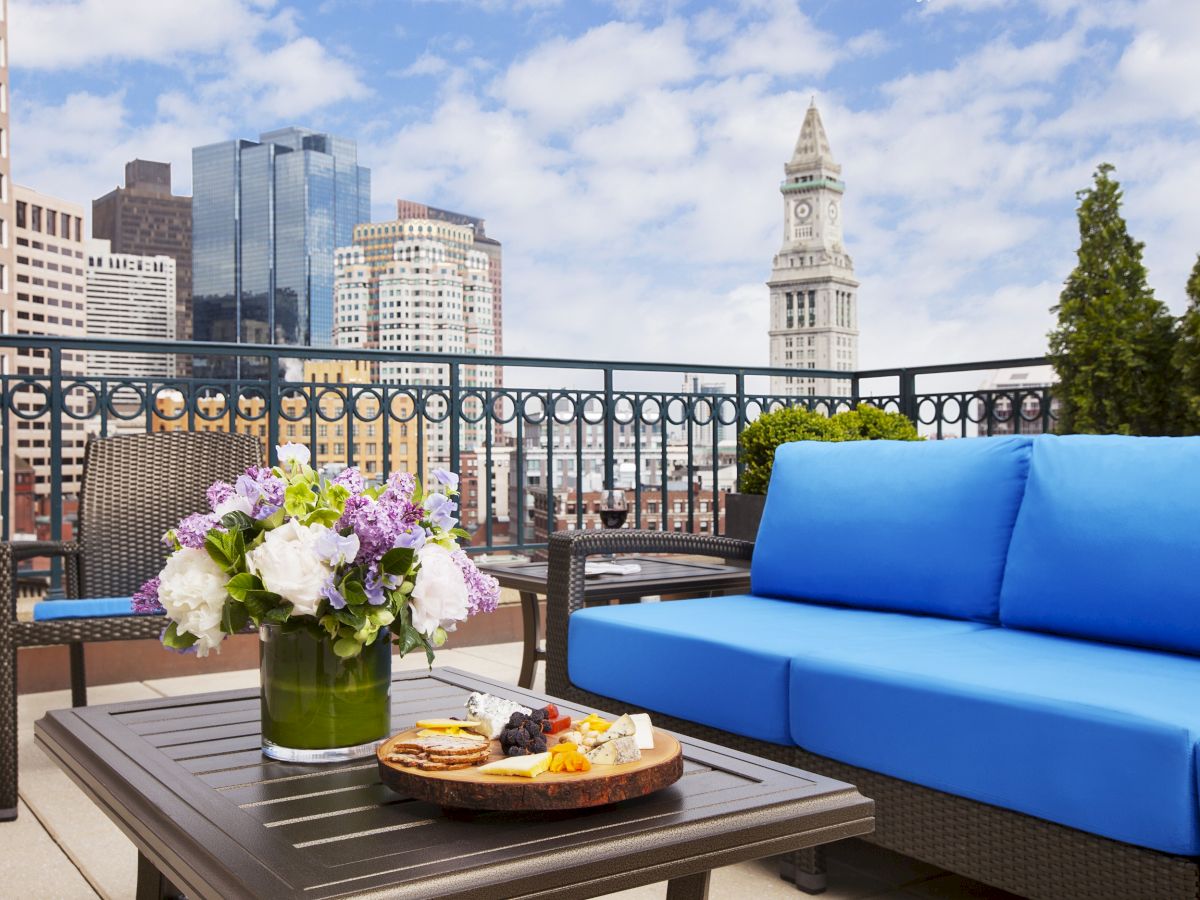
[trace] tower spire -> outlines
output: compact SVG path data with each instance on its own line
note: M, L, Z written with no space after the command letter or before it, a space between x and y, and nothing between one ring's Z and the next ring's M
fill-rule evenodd
M807 111L788 167L815 167L822 166L837 171L841 170L834 160L827 134L815 103L815 94Z

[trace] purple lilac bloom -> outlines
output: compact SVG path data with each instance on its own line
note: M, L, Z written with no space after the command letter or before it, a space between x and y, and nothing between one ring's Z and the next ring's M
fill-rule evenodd
M365 480L360 472L357 468L351 467L345 469L341 472L333 479L334 483L343 486L353 495L361 494L365 487Z
M336 525L337 530L352 529L360 541L360 549L355 561L361 564L375 564L393 545L397 525L393 511L387 504L378 503L368 497L359 495L348 498L343 514Z
M393 493L404 499L410 498L415 490L416 484L415 478L411 473L405 472L395 472L390 475L387 482L388 486L388 492Z
M216 481L208 488L206 496L211 509L215 512L218 507L234 495L235 491L233 486L223 481Z
M132 602L131 606L134 613L139 614L154 614L164 612L164 608L158 598L160 579L155 577L142 585L132 596Z
M500 597L500 586L496 579L479 571L464 551L460 549L453 552L452 557L462 572L468 591L468 602L471 615L493 611L497 608Z
M337 609L343 609L346 605L346 601L344 597L337 588L334 581L333 576L330 576L322 587L321 592L322 596L328 600L332 608Z
M253 517L260 520L270 517L283 506L286 484L282 479L274 475L270 469L263 467L249 467L243 475L238 478L235 491L253 504Z
M175 537L181 546L194 549L204 548L206 535L220 523L215 514L194 513L183 519L175 531Z
M445 486L450 490L457 490L459 483L459 476L455 473L449 471L445 469L438 468L433 470L433 475L437 482Z
M455 527L457 519L452 515L457 508L457 504L444 494L431 494L425 498L425 507L428 512L428 517L431 523L444 531L448 531Z

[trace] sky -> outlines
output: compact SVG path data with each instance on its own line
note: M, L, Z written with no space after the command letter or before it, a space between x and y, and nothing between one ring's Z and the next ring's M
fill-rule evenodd
M121 183L125 161L137 157L172 162L176 192L190 193L190 148L294 124L357 138L361 162L372 169L374 220L393 218L397 196L480 216L503 246L506 354L692 364L767 365L768 276L783 237L779 186L809 102L815 97L847 186L841 220L859 280L860 369L1040 355L1078 242L1075 196L1103 160L1115 165L1132 234L1145 242L1151 287L1177 314L1185 307L1184 283L1200 249L1200 12L1198 0L759 0L694 3L670 0L9 0L11 152L15 181L84 205Z

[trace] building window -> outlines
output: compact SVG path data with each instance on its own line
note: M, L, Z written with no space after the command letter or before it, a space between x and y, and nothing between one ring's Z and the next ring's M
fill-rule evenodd
M42 207L34 205L31 208L31 213L30 228L36 232L41 232L42 228Z
M27 204L23 201L18 201L16 204L16 215L17 227L22 229L27 227Z

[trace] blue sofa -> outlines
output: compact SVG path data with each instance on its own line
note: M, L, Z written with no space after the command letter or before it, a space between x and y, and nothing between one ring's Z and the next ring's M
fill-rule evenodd
M793 443L779 448L751 564L752 594L650 604L585 608L569 598L574 566L597 545L585 537L555 536L552 551L550 639L548 690L600 705L644 708L698 733L852 782L877 801L877 842L1027 896L1196 897L1200 829L1200 438L1014 436L934 442ZM666 535L625 535L624 546L665 545Z

